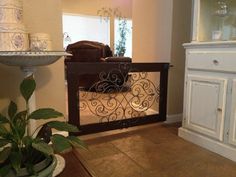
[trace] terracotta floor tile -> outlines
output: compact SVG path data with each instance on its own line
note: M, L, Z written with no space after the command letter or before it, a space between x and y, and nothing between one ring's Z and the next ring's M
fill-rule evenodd
M117 129L113 135L111 131L102 137L93 136L93 138L86 140L89 144L90 151L82 152L82 156L87 160L99 177L236 177L236 163L231 161L205 149L184 140L177 136L177 130L180 124L174 124L170 125L162 124L155 124L154 126L150 126L128 130L119 132Z
M139 135L134 135L125 138L121 138L117 140L111 141L111 143L123 152L134 151L139 151L143 150L144 151L149 149L150 148L157 148L157 144L156 144L145 138Z
M121 153L122 154L117 154L112 156L108 156L106 157L93 160L90 160L89 163L93 169L94 169L98 176L99 177L139 177L142 175L143 171L144 170L135 163L135 162L130 159L125 155Z
M88 150L78 149L81 155L87 160L95 159L104 157L112 155L119 154L120 152L120 150L116 148L113 144L109 143L98 143L100 144L90 145L89 144L89 148Z

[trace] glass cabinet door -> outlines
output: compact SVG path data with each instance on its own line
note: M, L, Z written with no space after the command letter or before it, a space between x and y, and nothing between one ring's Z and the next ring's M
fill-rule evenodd
M193 18L193 41L203 42L212 41L223 41L236 40L236 0L194 0L193 7L193 13L194 11Z

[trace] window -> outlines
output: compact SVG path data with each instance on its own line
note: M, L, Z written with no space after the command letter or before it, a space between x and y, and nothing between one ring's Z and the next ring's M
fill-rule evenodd
M125 44L124 45L125 51L124 56L131 57L132 57L132 20L123 20L115 19L115 54L119 54L118 53L117 46ZM124 44L122 40L122 36L126 39ZM122 34L122 29L120 28L123 28L123 32L126 32ZM121 46L120 46L118 47L120 50ZM125 33L125 37L124 35Z
M63 14L63 31L64 43L64 47L65 49L67 45L71 43L74 43L81 40L88 40L97 41L106 44L110 45L110 23L109 19L108 21L101 20L99 16L91 16L81 15Z

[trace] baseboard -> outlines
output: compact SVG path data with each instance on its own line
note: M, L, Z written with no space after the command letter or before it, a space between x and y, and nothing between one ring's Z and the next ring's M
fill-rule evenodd
M167 118L165 122L164 123L168 124L172 123L181 122L182 120L183 114L175 114L171 115L167 115Z
M231 160L236 162L236 148L231 147L230 145L224 144L220 142L194 132L182 127L178 129L178 135L184 139L202 147L207 149L220 155Z

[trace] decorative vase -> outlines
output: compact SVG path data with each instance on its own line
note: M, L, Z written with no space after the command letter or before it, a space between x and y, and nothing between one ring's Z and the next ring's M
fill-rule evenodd
M0 3L0 23L3 24L12 24L21 23L23 19L23 7L22 0L1 0Z
M32 33L34 34L30 34L30 49L33 51L51 51L52 49L52 42L51 42L49 34L45 33Z
M0 51L25 51L29 49L29 45L28 34L23 23L23 5L22 0L1 0L0 3Z

